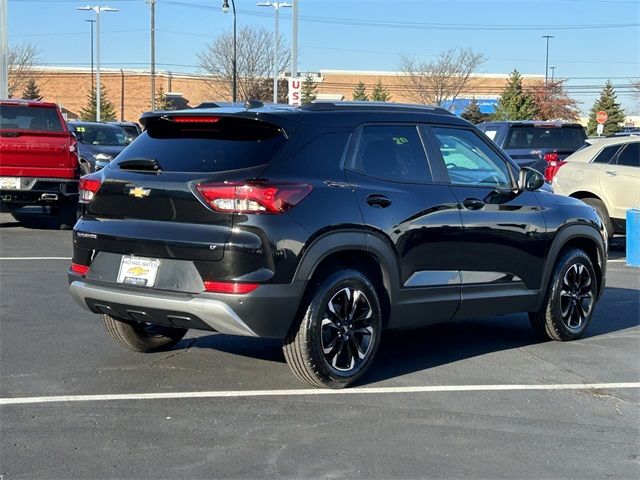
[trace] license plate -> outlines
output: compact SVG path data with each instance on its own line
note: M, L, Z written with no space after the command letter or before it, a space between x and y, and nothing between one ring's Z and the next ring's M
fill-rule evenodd
M122 258L117 280L118 283L122 283L128 285L150 287L154 286L160 261L157 259L129 256L123 256Z
M20 189L21 185L21 179L16 177L0 177L0 189L16 189L14 190Z

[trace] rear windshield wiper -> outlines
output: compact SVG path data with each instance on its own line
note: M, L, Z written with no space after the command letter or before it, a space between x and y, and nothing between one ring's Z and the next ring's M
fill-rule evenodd
M161 169L160 165L156 159L150 158L132 158L124 160L118 162L118 166L120 169L140 171L156 172L160 173Z

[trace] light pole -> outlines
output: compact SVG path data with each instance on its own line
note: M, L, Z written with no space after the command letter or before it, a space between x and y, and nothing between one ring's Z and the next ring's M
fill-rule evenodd
M77 7L77 10L90 11L94 11L96 15L96 83L95 87L96 91L96 121L100 122L100 108L101 100L100 91L101 87L100 82L100 12L118 12L118 9L108 7L92 6L86 6L84 7Z
M7 0L0 0L0 99L8 98L8 55L7 16Z
M293 7L292 8L292 31L291 72L291 77L295 79L298 75L297 67L298 53L298 4L299 0L292 0Z
M278 65L279 31L279 9L292 7L292 5L286 2L262 2L257 4L256 6L273 7L275 12L275 22L274 45L274 69L273 92L273 102L278 104L278 76L279 72Z
M556 67L554 66L550 66L549 68L551 71L551 81L553 84L554 80L555 72Z
M150 67L151 101L151 110L154 111L155 109L155 41L155 8L156 0L147 0L150 6Z
M232 70L232 101L235 102L237 101L237 20L235 2L234 0L231 0L232 9L233 17L233 47ZM223 13L228 13L229 9L229 4L228 0L224 0L222 8Z
M545 85L547 84L548 80L548 72L549 68L548 64L549 56L549 39L554 38L556 38L554 36L550 35L544 35L541 37L546 39L546 50L545 71Z
M91 52L90 56L91 66L91 89L92 93L94 89L94 34L94 25L96 22L96 20L87 19L85 22L89 22L91 26L90 32Z

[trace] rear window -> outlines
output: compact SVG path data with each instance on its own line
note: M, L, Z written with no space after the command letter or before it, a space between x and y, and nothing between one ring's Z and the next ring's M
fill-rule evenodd
M152 119L146 126L146 130L117 157L114 168L122 161L134 159L155 159L163 171L190 172L216 172L248 168L269 163L287 140L277 126L260 121L228 117L222 117L214 123L179 123L163 119Z
M52 108L32 107L24 105L2 105L0 108L0 129L5 130L17 129L22 130L61 132L65 131L56 109Z
M576 151L583 145L586 135L584 129L578 126L574 127L532 126L515 126L510 128L504 148L507 149L545 149L550 148L564 150Z

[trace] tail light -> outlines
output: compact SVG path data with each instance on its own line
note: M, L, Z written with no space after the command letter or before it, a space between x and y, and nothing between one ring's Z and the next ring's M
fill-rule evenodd
M216 123L220 121L221 117L211 116L172 116L166 118L169 120L178 123Z
M233 213L257 213L280 214L292 208L304 199L312 190L311 185L299 184L199 184L196 188L213 209L220 212Z
M547 167L545 168L544 175L546 181L551 183L556 174L560 167L566 163L559 159L558 153L546 153L543 158L547 163Z
M84 277L88 273L89 269L89 266L84 265L75 263L71 263L71 270L72 272Z
M71 136L69 150L70 153L76 153L77 151L77 139L73 136Z
M101 180L91 175L86 175L88 176L81 177L79 181L79 203L90 203L94 198L101 185Z
M224 282L208 281L204 281L205 291L210 292L216 293L237 294L246 294L251 292L258 288L260 284L250 283Z

